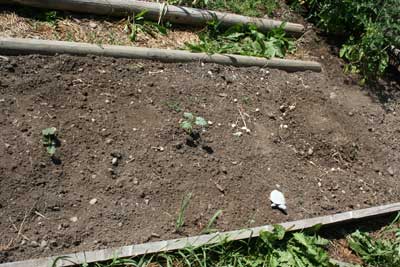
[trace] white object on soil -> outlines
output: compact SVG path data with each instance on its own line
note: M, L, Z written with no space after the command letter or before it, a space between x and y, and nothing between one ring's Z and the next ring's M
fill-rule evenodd
M285 197L284 197L283 193L277 190L273 190L270 194L270 201L272 202L271 207L281 209L279 210L285 211L287 210Z

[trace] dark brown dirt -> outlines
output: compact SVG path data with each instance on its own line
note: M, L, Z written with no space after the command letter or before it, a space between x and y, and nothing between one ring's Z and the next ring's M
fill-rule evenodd
M256 68L239 68L197 64L164 64L155 62L92 57L82 58L67 56L46 57L42 56L11 57L9 61L0 60L0 262L157 240L199 234L217 209L224 210L215 227L222 231L310 217L399 201L400 126L395 103L390 110L365 93L341 72L339 61L327 52L320 52L325 55L323 63L331 69L323 73L294 73ZM200 134L207 148L187 146L187 135L178 127L184 111L192 112L214 123ZM58 162L52 162L41 143L41 129L56 126L61 145L57 150ZM269 193L277 187L286 194L289 209L288 216L270 208ZM185 217L185 225L179 235L174 228L181 200L190 191L193 195ZM251 133L239 137L232 135L243 126L240 109ZM121 156L117 166L111 165L112 155ZM92 198L98 199L94 206L89 203Z

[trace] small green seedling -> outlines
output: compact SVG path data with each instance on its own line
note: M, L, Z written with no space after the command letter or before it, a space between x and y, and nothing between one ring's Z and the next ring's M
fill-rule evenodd
M54 127L49 127L51 128L46 128L42 130L42 142L43 144L46 148L49 155L52 156L55 154L56 150L57 139L56 136L56 128Z
M184 218L185 212L189 204L192 197L192 193L191 192L187 194L186 194L182 200L180 208L176 222L175 228L176 232L179 232L184 225Z
M193 132L195 126L205 127L209 125L208 124L206 120L202 117L194 116L192 113L186 112L183 115L184 119L185 120L180 123L180 127L188 134L191 135Z

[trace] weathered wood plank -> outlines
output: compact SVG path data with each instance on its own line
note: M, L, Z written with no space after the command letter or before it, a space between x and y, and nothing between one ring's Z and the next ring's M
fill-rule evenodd
M235 14L177 6L171 5L165 6L161 3L131 0L9 0L15 3L28 6L50 9L63 10L84 13L88 13L100 15L121 16L128 16L134 13L138 13L143 10L147 10L145 18L151 20L158 21L161 13L164 12L163 20L176 24L181 24L197 26L204 26L210 21L216 18L222 23L222 25L227 27L238 24L256 24L260 30L267 31L281 25L282 21L262 18L249 17ZM304 30L304 25L292 23L287 23L285 29L289 34L300 35Z
M131 257L160 252L170 251L180 249L189 246L196 246L217 243L221 240L237 240L260 236L259 235L261 231L269 231L273 229L273 225L264 226L241 230L203 235L171 240L161 241L135 245L85 252L81 252L65 255L69 260L60 260L57 265L58 267L63 266L73 266L72 262L79 264L103 261L112 259L116 256L121 257ZM312 227L317 224L328 226L341 223L349 223L361 219L365 219L376 216L389 214L400 211L400 202L386 205L351 211L325 216L282 223L281 225L289 231L301 230ZM25 261L6 263L0 264L0 267L47 267L51 265L56 257L45 258Z
M320 72L322 68L318 62L283 59L268 59L257 57L215 54L211 55L204 53L192 53L188 51L180 50L158 49L126 46L100 45L84 43L32 39L10 38L0 38L0 54L16 55L27 54L43 54L47 55L62 54L67 54L84 56L87 55L94 55L110 57L145 59L156 60L164 62L197 62L214 63L226 65L242 66L246 67L251 66L255 66L281 69L288 71L303 71L308 70Z

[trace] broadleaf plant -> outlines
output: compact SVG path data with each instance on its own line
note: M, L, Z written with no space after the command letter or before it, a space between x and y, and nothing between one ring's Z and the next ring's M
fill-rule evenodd
M55 154L56 150L57 139L56 136L56 131L57 131L55 127L49 127L51 128L46 128L42 130L42 143L46 148L47 151L50 156L52 156Z
M193 132L195 126L204 127L206 127L208 124L206 120L202 117L196 116L189 112L185 112L183 115L184 119L180 124L180 126L187 134L191 135Z

